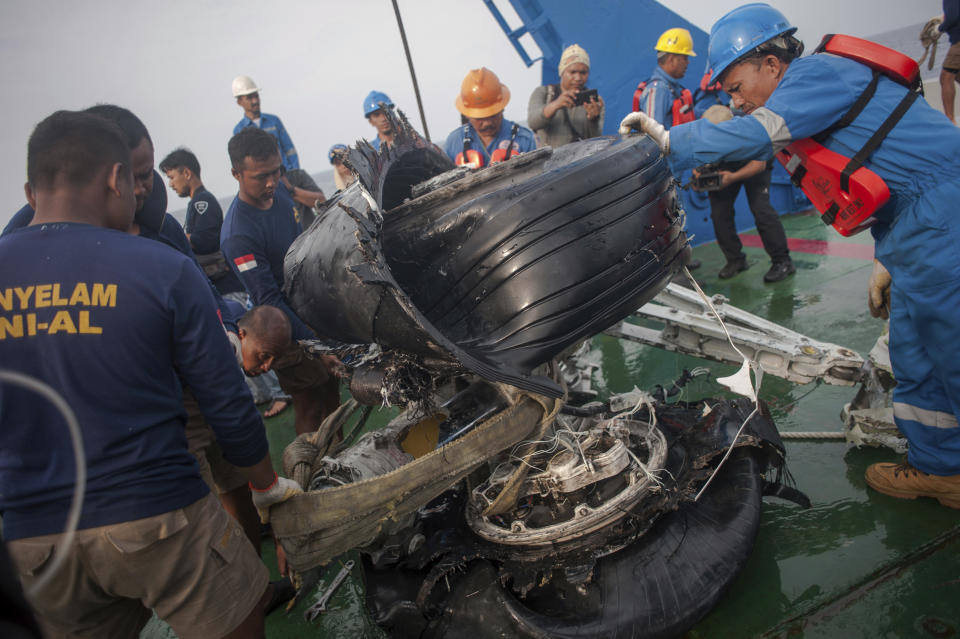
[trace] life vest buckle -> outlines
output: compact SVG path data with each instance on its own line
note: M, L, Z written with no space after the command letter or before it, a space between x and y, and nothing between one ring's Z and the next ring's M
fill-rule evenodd
M483 167L484 163L483 156L476 150L472 149L468 149L456 155L455 162L456 166L466 166L471 169L478 169Z

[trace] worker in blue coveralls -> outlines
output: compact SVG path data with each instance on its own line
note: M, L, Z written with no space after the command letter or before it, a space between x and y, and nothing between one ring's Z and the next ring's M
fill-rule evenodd
M234 135L249 127L258 128L270 134L274 137L279 148L285 173L283 179L298 207L298 216L307 227L313 219L313 210L325 201L325 196L308 172L300 168L298 155L291 139L279 117L271 114L261 112L260 105L259 88L249 76L241 75L233 79L232 92L238 103L244 111L244 116L234 128Z
M455 101L456 108L467 121L449 134L444 145L444 151L456 164L479 168L536 149L536 140L532 131L504 118L503 111L510 99L510 90L501 83L497 75L485 67L469 71L462 83L460 92Z
M946 506L960 509L960 348L956 327L960 325L960 260L956 259L960 230L955 213L960 197L960 131L923 100L907 103L909 89L880 73L874 85L871 68L849 58L824 52L798 59L803 46L793 35L796 30L780 12L761 2L732 10L712 27L710 42L709 65L736 107L748 114L717 125L701 119L666 131L642 114L630 114L621 129L636 125L655 139L667 155L674 174L688 168L724 160L768 160L793 141L828 132L822 144L849 159L856 155L902 102L910 106L863 164L882 178L893 197L874 214L878 221L872 228L876 258L868 289L871 314L890 319L890 356L897 383L893 395L894 419L910 445L906 464L878 463L868 467L865 480L874 490L899 498L933 497ZM876 91L850 125L833 128L871 85Z
M388 109L394 109L394 104L388 95L380 91L372 90L364 99L363 104L364 116L376 132L376 136L368 142L379 152L382 143L391 146L395 134L391 120L383 110Z
M657 53L657 64L647 81L638 86L637 107L633 110L641 110L658 121L668 130L673 126L694 120L693 95L679 81L685 76L691 57L695 56L692 37L688 30L681 28L670 28L662 34L654 47Z
M245 75L235 77L232 83L232 92L238 104L244 111L244 116L234 128L233 133L237 134L243 129L249 127L259 128L271 134L276 140L279 146L283 165L287 170L300 169L298 154L293 143L280 118L275 115L261 112L259 93L260 89L250 77Z
M290 192L282 180L283 164L273 136L257 128L246 128L232 137L228 145L233 174L239 185L238 194L230 205L221 232L221 247L228 261L244 285L254 306L267 305L281 309L290 320L293 343L285 355L271 359L271 364L262 371L275 370L282 389L292 397L295 413L295 425L298 434L315 431L325 417L339 406L339 382L332 372L336 358L311 358L295 340L315 338L314 332L292 311L282 290L284 279L284 258L289 247L302 230L296 215Z
M207 283L192 261L169 248L129 233L136 208L135 182L126 135L114 122L88 112L56 112L37 125L28 143L26 194L35 214L32 223L0 239L0 362L57 390L75 415L83 450L73 450L64 414L32 391L7 382L0 387L3 427L0 431L0 504L5 539L22 583L31 594L31 602L49 636L136 636L155 610L180 637L263 637L263 602L269 598L268 573L236 523L211 495L186 444L181 384L188 383L217 433L225 457L238 466L252 485L257 508L267 517L271 506L301 491L295 482L277 476L272 467L263 426L244 384ZM75 540L65 547L62 542L76 480L75 454L82 454L87 479ZM53 555L65 558L55 579L39 582Z

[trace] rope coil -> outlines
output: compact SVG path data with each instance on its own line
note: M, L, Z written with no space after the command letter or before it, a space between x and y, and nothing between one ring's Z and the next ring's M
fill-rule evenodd
M920 34L919 39L924 48L924 52L920 59L916 62L920 66L926 60L929 53L928 70L932 70L935 60L938 41L942 34L939 28L943 18L937 17L928 21L924 26Z

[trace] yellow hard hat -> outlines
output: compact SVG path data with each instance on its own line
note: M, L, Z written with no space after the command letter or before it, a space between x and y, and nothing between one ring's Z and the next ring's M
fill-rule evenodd
M656 51L692 56L697 56L693 50L693 40L689 30L682 28L671 28L664 32L659 38L655 47Z
M491 116L503 111L510 98L510 90L500 82L496 74L485 67L478 69L471 70L463 80L460 93L455 100L456 107L461 114L471 118L483 118Z

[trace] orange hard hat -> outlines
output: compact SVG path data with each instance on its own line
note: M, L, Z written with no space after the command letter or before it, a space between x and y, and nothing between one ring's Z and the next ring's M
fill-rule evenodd
M459 112L469 118L483 118L491 116L503 111L510 98L509 89L499 81L497 75L485 67L469 71L462 83L460 94L456 99L455 104Z

